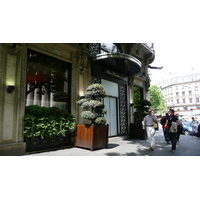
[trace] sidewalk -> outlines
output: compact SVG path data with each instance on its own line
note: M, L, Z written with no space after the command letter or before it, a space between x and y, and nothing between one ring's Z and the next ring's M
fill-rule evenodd
M198 137L185 135L181 135L180 138L180 143L177 144L177 148L175 152L173 154L171 151L171 144L167 144L164 140L164 138L161 128L160 130L156 132L156 143L155 150L153 151L149 150L149 146L148 139L143 140L139 139L130 139L124 136L125 137L119 137L109 138L109 142L108 147L107 149L101 149L92 151L87 149L79 148L80 147L58 150L53 151L31 154L25 156L200 156L200 138Z

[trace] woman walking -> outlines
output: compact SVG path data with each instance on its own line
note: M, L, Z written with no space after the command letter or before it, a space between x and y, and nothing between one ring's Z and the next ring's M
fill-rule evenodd
M167 127L168 125L169 131L169 138L171 142L172 146L172 147L171 151L174 152L175 152L176 148L177 138L177 127L178 119L176 115L174 115L174 110L172 109L169 110L169 116L167 120L166 118L166 122L165 127ZM174 126L173 122L177 123Z

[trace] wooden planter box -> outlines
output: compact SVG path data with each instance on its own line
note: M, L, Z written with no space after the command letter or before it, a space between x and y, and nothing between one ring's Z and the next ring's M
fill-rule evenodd
M141 139L145 139L147 136L146 129L143 129L142 127L142 123L131 123L130 126L130 131L129 138Z
M108 144L108 125L87 125L79 124L77 125L75 143L75 147L81 147L86 148L92 150L102 148L107 148Z

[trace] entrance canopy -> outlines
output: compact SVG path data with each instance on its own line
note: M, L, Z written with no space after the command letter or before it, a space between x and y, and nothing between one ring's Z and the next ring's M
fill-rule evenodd
M104 54L99 54L94 57L92 61L92 62L94 65L96 64L104 66L106 68L111 69L115 71L123 74L128 76L137 74L140 72L142 64L139 60L134 57L127 54L121 53L108 53Z

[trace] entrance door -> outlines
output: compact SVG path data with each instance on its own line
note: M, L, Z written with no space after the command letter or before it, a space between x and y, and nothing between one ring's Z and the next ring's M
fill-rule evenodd
M116 136L118 131L117 130L117 98L113 97L105 97L104 100L105 107L107 110L107 114L105 114L105 117L107 121L107 124L109 124L109 136Z

